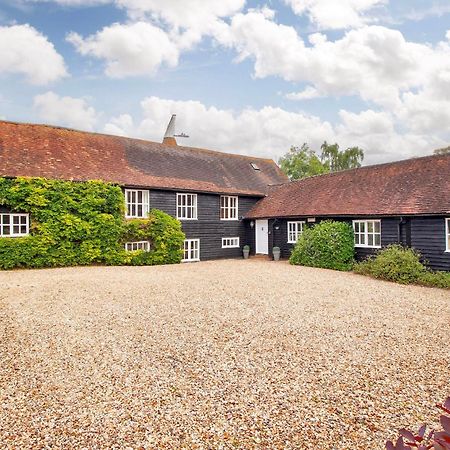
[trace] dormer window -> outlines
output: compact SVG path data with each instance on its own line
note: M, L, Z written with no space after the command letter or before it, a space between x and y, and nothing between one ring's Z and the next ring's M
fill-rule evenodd
M259 166L255 163L251 162L253 163L250 163L252 167L255 171L260 171L260 170Z

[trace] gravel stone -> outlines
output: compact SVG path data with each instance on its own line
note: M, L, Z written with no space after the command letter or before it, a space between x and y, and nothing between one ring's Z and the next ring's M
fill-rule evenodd
M385 440L395 438L398 427L418 428L424 421L435 427L439 414L434 405L450 395L450 292L422 287L397 285L347 273L292 266L286 263L250 259L217 261L157 267L92 267L0 272L0 447L10 449L176 449L383 449Z

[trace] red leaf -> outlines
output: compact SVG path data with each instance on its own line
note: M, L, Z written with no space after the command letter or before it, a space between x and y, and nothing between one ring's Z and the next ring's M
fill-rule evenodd
M426 425L424 424L419 430L416 439L417 441L417 438L420 438L420 441L422 441L424 437L426 430Z
M443 404L443 405L438 404L437 407L449 414L450 414L450 397L448 397Z
M435 441L442 445L445 444L450 444L450 434L449 434L445 432L436 432L434 437Z
M450 414L450 397L448 397L445 401L443 405L448 411Z
M410 443L414 443L415 441L415 437L411 431L404 429L402 429L398 432L408 441L410 441ZM408 443L409 445L409 442Z
M442 426L447 433L450 433L450 418L442 415L440 418L440 421Z
M392 441L387 441L385 446L386 448L386 450L395 450L394 443L393 445Z

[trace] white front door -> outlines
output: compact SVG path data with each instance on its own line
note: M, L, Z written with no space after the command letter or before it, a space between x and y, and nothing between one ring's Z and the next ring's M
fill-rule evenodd
M268 220L256 220L256 226L255 224L256 232L256 254L268 254Z

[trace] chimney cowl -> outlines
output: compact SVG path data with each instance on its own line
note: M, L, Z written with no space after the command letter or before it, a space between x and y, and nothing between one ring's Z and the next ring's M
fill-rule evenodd
M170 120L165 133L162 144L173 146L177 146L177 142L174 135L175 135L175 128L176 114L173 114Z

